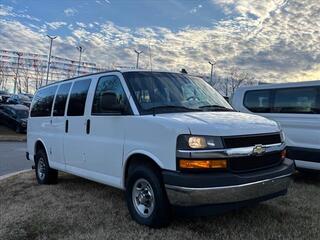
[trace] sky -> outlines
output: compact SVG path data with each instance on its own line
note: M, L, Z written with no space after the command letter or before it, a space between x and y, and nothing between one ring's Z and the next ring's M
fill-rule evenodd
M259 81L268 82L279 82L313 80L320 79L320 0L129 0L0 0L0 49L47 54L49 45L47 34L58 36L53 42L53 55L74 59L78 59L77 44L85 48L83 60L96 63L101 67L120 66L134 66L136 58L134 49L143 51L140 58L140 67L150 68L152 63L153 69L176 71L185 68L189 72L197 74L210 74L210 66L207 61L216 60L215 73L226 77L234 67L247 72Z

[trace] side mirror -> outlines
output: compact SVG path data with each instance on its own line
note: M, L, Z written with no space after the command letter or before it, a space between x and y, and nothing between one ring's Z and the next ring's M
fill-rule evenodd
M102 111L103 112L117 112L122 113L125 111L125 107L123 104L119 104L118 101L116 94L112 92L102 92L100 96L100 108Z

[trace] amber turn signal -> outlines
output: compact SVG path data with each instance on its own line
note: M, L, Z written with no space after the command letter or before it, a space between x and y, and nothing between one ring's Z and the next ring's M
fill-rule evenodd
M224 159L220 160L197 160L191 159L193 160L180 159L179 161L179 165L180 169L226 169L227 167L227 160Z
M284 149L281 153L281 159L285 159L287 154L287 151L285 150Z

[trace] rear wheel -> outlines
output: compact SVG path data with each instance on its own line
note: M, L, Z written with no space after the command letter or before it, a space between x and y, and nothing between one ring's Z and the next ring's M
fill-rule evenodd
M159 171L151 166L143 166L137 165L129 168L127 184L126 191L126 199L129 211L133 219L140 224L145 225L152 227L157 228L163 227L168 225L170 221L170 204L169 204Z
M50 168L49 164L48 163L46 152L42 149L38 151L35 158L35 169L37 181L40 184L52 184L57 183L58 171L54 169Z

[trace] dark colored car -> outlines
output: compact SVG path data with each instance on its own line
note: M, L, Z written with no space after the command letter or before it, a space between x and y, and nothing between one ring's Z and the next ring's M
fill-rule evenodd
M7 99L7 104L20 104L24 105L28 107L30 107L31 103L30 97L26 96L22 94L15 94L17 95L12 95L11 97Z
M19 94L27 97L31 100L29 101L32 101L33 97L33 94L25 93L24 93Z
M0 93L0 103L6 103L7 99L11 97L11 96L8 92L1 90Z
M21 133L26 132L27 128L27 120L29 112L29 108L23 105L18 104L16 105L1 105L0 108L0 123L9 127L10 128L14 129L17 133Z

